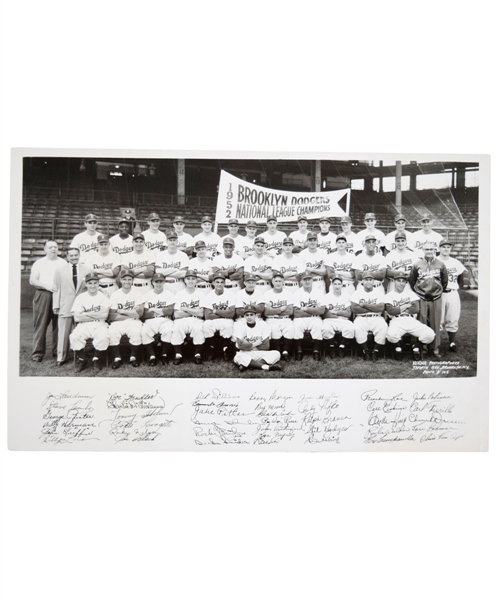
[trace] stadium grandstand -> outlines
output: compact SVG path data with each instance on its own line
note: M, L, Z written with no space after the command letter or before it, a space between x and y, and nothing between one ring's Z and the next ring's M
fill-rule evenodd
M118 218L130 214L135 229L147 229L147 214L157 211L162 219L162 230L176 214L185 217L187 233L199 234L201 216L208 215L215 219L218 188L221 170L252 183L276 190L319 192L351 188L350 211L354 233L364 229L364 215L368 212L376 213L376 227L386 233L394 230L394 215L402 211L408 221L407 230L414 231L421 229L420 216L427 212L433 215L433 229L454 243L452 254L467 266L472 277L464 285L476 287L478 268L478 193L479 163L453 162L394 162L351 160L320 160L151 159L26 157L23 164L23 184L21 269L23 280L27 278L33 262L44 255L43 244L48 239L55 239L64 252L73 237L84 229L84 216L92 212L99 217L99 231L112 235L116 234ZM287 233L296 229L296 223L283 223L278 227ZM330 228L336 233L340 231L340 218L336 218ZM317 221L310 221L310 228L318 230ZM219 233L225 234L226 226L220 225Z

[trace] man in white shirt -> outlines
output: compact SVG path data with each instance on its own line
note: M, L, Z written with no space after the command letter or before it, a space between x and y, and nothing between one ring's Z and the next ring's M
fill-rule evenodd
M284 288L284 277L281 272L275 271L272 280L272 288L264 294L265 305L264 314L271 331L270 345L271 349L280 351L280 343L283 338L283 351L281 355L282 359L286 362L290 361L289 353L294 337L294 327L292 319L294 307L293 304L293 292L288 288Z
M205 242L207 247L207 257L212 258L217 255L217 249L221 241L221 239L219 235L212 232L212 219L208 216L203 216L201 222L202 233L197 234L194 238L194 243L200 240Z
M230 237L225 237L222 242L222 254L217 255L213 260L213 264L211 278L211 282L216 274L222 274L225 278L225 287L236 291L242 288L242 283L244 271L244 260L238 255L233 252L235 247L234 239Z
M98 218L96 215L91 213L85 217L85 222L86 230L76 235L70 244L70 247L78 248L83 261L83 255L88 252L97 251L98 247L97 237L101 233L97 231Z
M178 249L184 252L191 258L193 257L194 243L193 237L189 234L184 232L185 222L184 218L181 216L176 216L173 221L174 229L177 235L177 243Z
M314 342L314 346L313 357L315 361L320 361L321 357L322 333L322 321L321 316L325 313L324 299L325 295L313 288L313 275L309 272L305 272L302 277L302 287L294 293L294 337L296 345L296 360L301 361L303 357L302 340L303 340L305 331L309 331Z
M76 372L81 372L86 368L85 347L87 340L91 338L95 351L92 364L100 371L104 366L106 354L110 342L109 329L106 322L110 308L110 299L99 290L99 279L97 274L91 272L86 275L85 280L87 291L77 296L73 305L72 311L76 326L70 337L71 348L76 354L76 363L75 368Z
M287 237L285 233L277 229L277 219L273 216L269 216L267 219L267 231L260 236L265 241L265 252L273 257L280 255L282 251L282 243L285 237Z
M395 276L403 273L407 280L407 282L414 262L416 258L415 253L408 249L406 245L407 241L405 232L396 232L395 237L396 249L388 253L386 257L386 277L388 281L387 292L392 292L395 288Z
M293 241L290 237L286 237L283 241L282 254L276 257L273 261L272 267L274 272L278 271L283 275L285 287L295 291L299 286L299 281L301 276L305 270L304 263L300 255L294 253L293 251L295 247Z
M363 357L366 361L371 358L375 361L379 358L379 353L384 348L386 341L387 329L387 325L383 317L385 306L385 292L383 286L374 287L374 281L373 273L367 270L362 273L361 283L350 297L352 313L355 315L354 324L355 337L356 341L362 348L363 353ZM375 343L374 352L370 354L367 342L369 332L373 334Z
M336 250L328 255L326 259L327 277L332 282L334 277L339 277L342 281L342 286L344 291L347 295L351 295L354 291L354 263L357 257L352 253L348 253L346 247L348 243L344 234L339 234L335 242Z
M350 217L346 215L347 216L342 217L340 221L342 232L346 239L346 252L354 254L358 251L357 244L357 234L352 231L352 221Z
M420 322L417 318L419 311L419 298L407 284L407 278L402 274L396 274L394 278L394 290L390 292L385 296L384 301L386 310L391 318L387 333L387 341L392 344L395 344L394 353L395 360L402 360L402 350L400 342L402 338L406 333L417 337L418 342L413 345L413 350L414 358L418 360L421 356L423 344L431 344L435 338L435 333L430 327Z
M244 259L248 258L249 256L253 255L254 249L254 244L256 237L258 227L256 221L252 220L248 220L246 227L246 236L243 236L241 242L241 250L237 253Z
M299 252L306 248L308 246L306 245L308 230L307 228L308 224L308 220L306 216L299 217L297 222L298 228L297 230L290 233L289 237L292 239L297 250Z
M324 216L320 218L319 224L320 230L318 234L318 249L325 251L328 254L334 252L336 246L335 245L336 235L329 230L331 225L330 220Z
M153 290L144 295L144 304L143 323L141 331L141 341L148 357L148 362L149 366L156 366L156 356L154 346L154 336L159 334L162 348L162 365L168 364L168 356L171 345L171 341L173 329L173 319L174 305L176 300L174 294L164 289L165 281L165 276L160 273L155 273L152 278Z
M134 249L133 242L133 238L130 232L131 223L130 220L124 218L119 220L118 225L118 234L117 234L110 238L110 244L111 250L117 254L122 255L131 253Z
M326 251L318 249L318 238L316 232L309 232L307 236L307 248L300 253L299 255L303 262L303 271L313 275L313 288L318 290L322 294L326 294L326 286L325 279L327 271L325 263L328 255Z
M423 247L426 242L430 242L434 244L437 252L439 251L439 245L443 238L440 234L432 229L433 222L431 213L423 213L421 220L422 229L414 233L413 234L413 240L415 251L417 258L423 258L424 254Z
M190 259L188 265L188 269L195 272L197 276L197 287L204 290L205 293L209 293L213 289L209 279L212 272L213 261L206 256L207 250L205 242L199 239L194 246L194 258Z
M255 308L257 317L260 318L264 311L265 307L265 302L263 292L256 287L257 277L251 273L246 273L244 280L244 289L236 292L235 297L236 316L238 320L242 320L244 317L244 309L251 305Z
M34 262L31 270L29 284L36 288L33 300L33 319L34 323L33 340L32 361L41 362L45 354L46 348L46 334L49 324L52 324L52 350L53 356L57 356L58 323L58 317L53 311L53 299L52 295L58 289L54 282L56 271L66 265L66 261L58 256L58 245L54 240L48 240L44 246L46 256Z
M155 258L153 253L145 249L145 240L142 233L135 233L133 236L134 252L122 255L122 266L133 273L134 277L133 286L139 289L140 292L144 294L148 292L152 289L151 279L155 271Z
M233 361L237 364L241 373L248 368L263 370L268 371L273 370L282 371L281 366L277 364L280 358L280 353L276 350L269 350L269 341L271 332L268 324L262 320L256 318L255 308L251 304L245 308L244 319L235 323L234 334L237 351Z
M365 249L359 254L355 258L353 265L355 272L355 278L357 282L361 281L363 273L369 271L374 279L373 288L381 287L386 275L386 260L382 253L376 251L377 243L375 235L371 234L367 234L365 241Z
M243 236L239 235L239 221L235 218L231 218L228 222L228 235L223 238L226 239L232 239L234 244L234 252L239 256L243 249ZM223 248L222 246L223 242L221 242L218 247L218 251L221 255L223 252Z
M325 306L325 312L323 316L322 331L323 339L327 340L330 359L334 357L336 348L335 339L340 333L340 340L338 344L338 354L340 358L344 357L346 345L354 338L354 326L350 319L351 315L351 311L350 296L343 287L343 281L342 277L338 275L333 275L332 282L329 293L325 295L323 302Z
M357 246L355 249L356 254L364 250L367 235L374 236L376 241L375 246L375 252L380 252L382 253L385 246L385 234L381 231L375 228L376 222L376 218L374 213L366 213L364 221L367 228L357 234Z
M174 294L185 289L184 279L189 263L189 259L186 253L178 249L177 242L177 234L171 229L167 234L167 249L161 252L156 256L155 265L155 272L162 273L165 277L165 289Z
M90 270L98 275L99 279L99 289L109 297L112 293L118 289L116 279L121 268L122 262L122 257L110 250L110 241L107 235L101 234L98 237L98 248L97 252L93 252L87 253L84 257L84 263Z
M157 213L154 212L149 214L148 221L149 228L143 232L145 240L145 247L156 256L160 252L166 247L166 235L161 231L159 229L161 223L161 219Z
M448 332L449 344L449 350L453 352L457 352L456 337L458 329L461 307L459 292L460 283L463 275L467 270L460 261L450 256L452 244L449 240L442 240L440 243L440 259L446 268L448 276L448 281L446 289L444 289L442 299L441 330Z
M215 346L215 336L217 332L222 340L224 360L229 361L230 342L233 332L236 300L233 292L229 289L225 288L225 274L216 274L213 279L214 290L205 295L202 304L204 311L203 331L205 338L207 349L207 360L212 360Z
M122 287L113 293L110 299L109 321L110 325L109 330L110 342L109 349L113 360L111 369L118 369L122 364L119 345L122 336L128 336L131 351L129 364L134 367L138 367L140 363L142 341L141 337L142 323L140 319L144 312L145 294L134 286L135 272L128 269L121 269L120 278Z
M396 230L391 232L386 235L385 242L385 249L386 253L396 250L397 246L396 241L396 234L401 233L405 233L406 239L406 247L410 250L414 250L413 234L405 229L407 220L401 213L395 214L395 220Z
M244 263L244 273L250 273L256 276L256 285L264 292L270 289L270 280L272 279L273 269L273 258L267 255L265 250L266 246L264 238L260 236L255 239L254 246L254 255L247 258Z

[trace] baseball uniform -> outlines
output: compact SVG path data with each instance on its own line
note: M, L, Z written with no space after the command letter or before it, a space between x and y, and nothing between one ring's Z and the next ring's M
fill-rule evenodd
M370 230L368 229L364 229L356 235L356 240L354 252L357 252L365 249L365 239L368 234L374 235L376 239L375 252L380 252L382 247L385 247L385 234L381 231L377 229Z
M141 338L142 322L137 314L137 318L128 318L124 320L112 321L109 326L110 346L118 346L123 335L128 337L131 346L139 346L142 342ZM109 300L111 310L133 310L143 305L145 300L145 294L139 289L132 287L127 294L122 288L112 294Z
M162 231L158 231L155 233L149 229L143 232L142 231L145 241L145 248L156 256L167 246L166 237Z
M209 276L212 271L213 263L212 259L206 257L203 261L197 256L189 260L188 266L188 270L192 270L204 277L197 280L197 288L202 289L208 294L212 289L212 285L208 281Z
M204 241L206 245L207 249L207 257L212 258L217 255L219 245L222 241L219 235L212 232L208 233L208 234L202 232L196 235L193 240L194 244L198 241Z
M313 252L309 249L304 249L299 255L303 263L303 267L302 271L306 271L306 268L311 269L319 269L324 268L328 255L326 251L322 250L317 250ZM324 295L326 292L325 278L324 277L313 273L313 289L316 289Z
M405 248L401 253L398 249L390 251L385 258L387 269L404 272L408 277L416 258L415 252ZM387 275L388 285L387 292L392 292L395 288L394 279ZM409 285L407 282L407 286L409 289Z
M282 248L283 240L287 237L285 233L277 230L272 236L268 230L260 235L264 240L266 245L266 252L270 254L275 257L282 253Z
M294 339L294 328L292 318L288 315L269 315L265 314L267 323L271 331L271 339L281 339L282 337L290 340ZM290 306L293 306L294 300L294 294L290 289L284 288L279 294L274 287L266 292L263 297L265 303L270 305L274 309Z
M260 288L264 288L264 291L270 289L270 283L266 280L259 279L259 273L266 271L270 268L274 268L274 261L272 257L265 254L259 257L257 255L249 256L244 262L244 272L251 273L257 276L257 280L256 285Z
M301 244L303 248L307 240L307 235L310 231L306 229L304 232L299 231L301 230L296 230L292 232L289 236L293 241L295 245L300 244Z
M335 244L336 240L336 235L330 231L326 234L318 232L317 236L318 242L318 247L317 245L318 250L322 250L329 254L335 250L336 246Z
M375 313L364 313L355 317L354 324L355 337L358 344L364 344L367 340L368 332L373 332L375 343L381 345L385 345L387 330L387 325L381 313ZM361 283L350 297L350 301L367 308L372 304L385 304L385 293L382 286L376 287L369 292L365 291Z
M257 349L248 351L239 349L237 339L252 343L264 341L270 339L271 333L269 325L262 320L256 320L254 327L249 327L246 321L242 320L237 322L234 327L234 331L233 338L236 342L236 346L238 350L234 358L235 365L248 367L252 360L263 360L269 365L276 364L280 359L280 352L276 350L259 350Z
M397 247L395 239L395 235L401 232L397 231L393 231L386 235L385 240L385 247L388 252L395 251ZM414 234L408 231L404 230L406 237L407 244L406 247L411 250L414 250L415 245L414 238Z
M94 235L90 235L87 231L83 231L75 236L71 242L69 246L70 247L79 249L81 257L82 257L81 262L83 262L83 255L88 252L97 251L99 247L97 239L101 233L96 231Z
M274 259L272 266L273 270L280 272L285 277L284 285L293 290L297 289L299 286L297 276L304 272L304 265L302 259L300 258L300 254L292 254L290 258L289 258L283 253Z
M130 234L125 238L123 238L118 234L110 238L110 247L112 251L120 255L125 255L134 252L133 239Z
M190 317L175 318L172 336L172 346L179 346L183 343L187 335L191 335L194 345L202 345L205 341L205 337L203 331L203 318L199 317L189 316ZM183 308L188 308L192 309L201 308L205 295L204 290L196 289L191 293L186 289L179 291L175 296L175 301L174 310L183 310Z
M223 253L213 258L213 264L214 270L219 269L232 271L236 271L244 266L244 260L238 255L233 252L232 257L227 259ZM242 280L232 280L228 278L225 281L225 288L237 288L241 290ZM243 271L242 273L242 279L243 277Z
M349 295L354 292L354 269L355 255L346 251L343 255L338 250L328 255L326 260L326 264L330 269L334 270L336 275L341 277L342 279L343 292Z
M423 257L422 246L428 241L434 243L439 252L439 245L443 237L437 232L431 229L427 235L422 228L421 230L413 233L413 241L415 252L418 258Z
M448 283L446 288L443 293L442 300L441 329L445 330L449 333L456 333L458 330L458 325L460 316L461 306L459 292L458 277L467 270L462 263L453 257L449 257L446 259L440 255L440 260L446 267L448 278Z
M244 308L251 305L255 307L260 304L265 304L264 296L264 292L257 288L252 294L249 294L245 288L236 292L235 297L235 309ZM244 316L240 316L238 320L244 320ZM257 314L257 319L261 317L258 312Z
M303 340L305 331L310 331L311 337L315 340L322 340L322 320L320 316L312 316L308 317L295 317L293 321L294 325L294 340ZM311 292L307 292L302 286L293 295L294 307L304 310L310 307L315 307L324 306L324 301L325 295L313 288Z
M83 314L87 316L95 316L95 320L91 321L78 322L74 330L70 335L70 345L72 350L77 351L81 350L85 347L87 339L92 339L93 346L96 350L101 351L107 350L110 343L109 327L106 321L111 304L110 299L100 291L96 294L92 296L89 292L84 292L76 297L71 311L74 314Z
M223 294L217 294L214 289L204 296L201 306L211 310L228 310L235 307L236 302L234 294L231 290L224 288ZM206 339L214 337L217 330L223 338L231 338L233 330L234 322L233 318L222 318L206 319L203 323L203 331Z
M247 254L253 251L254 249L254 242L257 236L251 238L247 236L243 236L241 241L241 245L240 252Z
M143 252L139 254L134 251L129 254L125 254L121 255L122 262L122 266L128 269L135 269L155 264L155 258L153 253L145 249ZM133 286L139 290L144 294L152 289L151 278L144 278L134 277Z
M145 310L152 310L158 315L152 318L145 319L142 325L141 332L142 345L153 343L155 334L160 334L161 340L163 342L171 343L173 327L173 320L169 317L163 316L163 309L174 305L176 300L175 295L165 289L159 295L153 289L143 296Z
M228 235L223 238L222 238L221 242L218 246L217 251L221 254L223 254L223 242L222 244L223 239L229 238L233 240L234 244L234 253L243 252L244 250L244 237L238 234L237 236L233 238L228 233Z
M354 326L351 320L346 317L340 316L334 317L324 317L322 324L322 333L323 339L334 339L335 333L340 332L343 338L350 339L354 338ZM350 295L343 289L341 294L337 296L331 291L323 297L322 303L325 307L327 311L334 312L346 312L351 310Z
M185 252L187 249L194 246L194 237L189 234L184 232L180 234L177 234L177 246L178 250Z
M419 321L415 315L404 313L403 314L391 317L387 333L387 340L391 343L398 343L405 334L409 334L417 337L420 342L424 344L429 344L435 339L435 334L433 330ZM384 303L394 307L398 307L413 302L419 302L420 298L409 288L405 288L401 294L394 290L385 295Z
M106 255L102 255L98 252L90 252L82 258L84 259L82 263L92 271L100 275L104 271L113 270L117 267L120 267L122 263L122 257L116 253L111 251ZM110 298L112 293L118 289L116 282L116 278L108 276L99 277L99 289Z
M175 294L185 289L185 281L168 274L176 271L187 270L190 260L186 253L178 250L172 254L168 249L157 254L155 262L156 272L165 275L165 289Z
M342 233L338 235L343 235L346 239L346 250L348 253L355 254L358 250L358 246L357 248L358 241L357 234L352 231L348 232L350 233ZM319 235L318 237L318 242L319 240Z
M382 269L386 269L386 262L385 258L381 252L377 252L372 256L367 255L365 250L355 257L353 264L354 270L363 272L367 271L371 272L375 272ZM374 288L382 287L382 282L375 279L374 284ZM360 287L358 284L358 288Z

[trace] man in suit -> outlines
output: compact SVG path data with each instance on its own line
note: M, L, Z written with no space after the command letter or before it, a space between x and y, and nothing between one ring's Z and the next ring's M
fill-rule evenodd
M73 316L71 311L75 297L86 290L85 281L86 274L90 272L90 268L79 263L80 259L80 251L76 248L70 247L67 252L67 264L63 265L56 271L54 280L57 290L53 293L52 306L54 314L58 315L58 321L57 366L61 366L67 361L69 346L69 337L73 323Z

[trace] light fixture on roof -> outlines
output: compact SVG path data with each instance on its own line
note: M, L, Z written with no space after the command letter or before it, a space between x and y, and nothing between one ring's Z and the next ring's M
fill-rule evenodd
M81 172L85 172L86 171L85 160L82 158L79 168L80 173Z
M120 168L120 165L115 165L115 168L118 169Z

